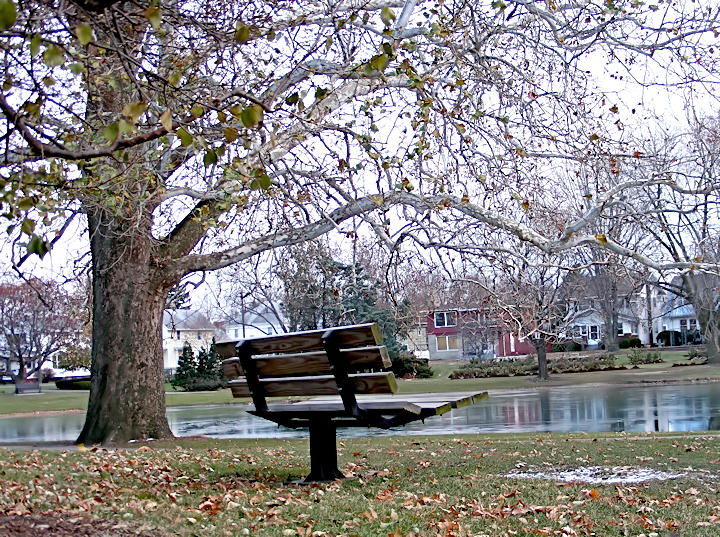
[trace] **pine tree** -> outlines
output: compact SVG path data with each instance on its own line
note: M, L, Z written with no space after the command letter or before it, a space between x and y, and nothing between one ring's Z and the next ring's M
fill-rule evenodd
M178 366L171 384L176 388L180 387L185 389L197 376L198 363L196 359L193 351L189 343L185 342L182 353L178 362Z
M215 339L213 339L209 349L201 349L198 354L197 363L197 377L202 379L213 380L221 379L222 375L221 360L215 345Z

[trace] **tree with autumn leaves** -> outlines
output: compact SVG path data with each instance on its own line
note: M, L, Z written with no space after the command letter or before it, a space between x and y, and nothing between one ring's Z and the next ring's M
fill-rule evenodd
M45 281L36 278L26 282L16 283L0 283L0 361L3 365L3 370L12 377L14 382L23 382L30 376L40 377L40 370L50 361L84 344L82 309L82 301L75 295L66 291L57 283Z
M716 15L697 4L667 6L664 12L637 2L540 3L520 1L492 3L396 1L301 3L287 1L129 2L78 1L59 3L1 1L3 152L2 186L4 210L16 265L29 253L45 256L79 220L87 224L93 291L92 381L87 418L79 440L86 443L172 436L165 417L160 328L167 292L189 273L219 269L263 252L338 231L356 216L393 248L408 239L431 247L452 242L455 225L499 228L549 253L589 245L633 256L624 246L587 230L609 203L632 190L666 180L656 177L630 178L594 195L580 218L558 220L558 229L539 227L529 218L538 197L552 193L552 167L626 155L615 136L620 110L593 81L592 58L608 58L602 69L626 69L637 80L648 80L653 61L665 66L666 83L714 78L706 35L713 35ZM700 262L695 269L715 269L718 264ZM406 226L398 235L396 220ZM690 265L673 263L681 271Z

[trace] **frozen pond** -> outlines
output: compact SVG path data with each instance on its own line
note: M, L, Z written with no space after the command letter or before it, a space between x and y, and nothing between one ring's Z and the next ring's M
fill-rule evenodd
M489 398L473 406L454 411L447 415L389 430L353 428L339 431L339 436L360 436L483 433L560 432L610 432L691 431L720 429L720 383L626 387L583 387L541 388L533 390L491 393ZM213 437L226 438L302 437L307 431L281 428L266 420L254 417L244 412L244 404L195 407L176 407L168 409L168 419L173 432L179 436L203 435ZM0 442L72 441L79 435L84 419L84 414L60 414L43 416L0 418Z

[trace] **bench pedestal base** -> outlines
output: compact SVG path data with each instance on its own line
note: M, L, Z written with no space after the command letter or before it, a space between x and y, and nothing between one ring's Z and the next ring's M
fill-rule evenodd
M337 465L336 428L331 419L317 418L310 421L309 432L311 468L311 472L303 481L303 483L330 481L338 479L344 479L347 477L340 472Z

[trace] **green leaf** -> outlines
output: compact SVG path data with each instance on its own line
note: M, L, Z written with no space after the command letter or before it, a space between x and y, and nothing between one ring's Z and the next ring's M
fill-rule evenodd
M289 96L285 99L285 102L290 105L295 105L299 100L299 93L295 92Z
M217 153L213 150L209 150L211 151L206 152L203 158L203 162L206 167L207 167L216 163L217 163L218 158Z
M25 211L30 210L33 206L34 208L35 203L32 198L27 197L20 199L17 203L17 207L21 210Z
M168 76L168 83L174 86L177 86L180 81L182 77L182 73L179 71L175 71Z
M106 140L110 143L114 143L117 138L119 134L119 127L118 123L113 123L103 128L102 133Z
M318 101L319 100L323 99L327 94L329 90L326 88L317 87L315 91L315 97Z
M257 126L263 119L263 108L256 104L254 104L249 107L241 111L240 118L242 122L245 127L250 128Z
M241 21L236 22L235 37L235 41L241 44L246 43L250 38L250 31L249 27L245 26Z
M0 0L0 30L6 30L12 27L15 23L17 19L17 13L15 4L10 0Z
M590 141L598 141L600 138L601 137L597 134L594 133L589 136Z
M176 131L176 133L180 139L182 147L187 147L191 145L193 141L193 137L183 128L181 128Z
M49 67L54 67L59 66L63 64L65 60L64 55L61 49L55 45L50 45L43 53L43 59L45 64Z
M123 107L122 112L124 116L134 123L137 122L138 118L143 114L147 107L147 105L143 100L138 102L129 103Z
M198 104L196 104L191 108L190 112L193 117L197 118L201 117L204 113L204 109L202 105Z
M268 190L271 186L271 180L269 176L267 175L262 175L259 179L260 187L263 189Z
M21 226L21 231L26 234L31 236L36 226L36 222L31 219L27 218L25 218L22 223Z
M143 12L143 15L147 18L154 30L158 30L160 26L161 22L161 11L158 7L150 7Z
M71 64L70 63L69 68L70 70L73 74L78 75L84 72L84 65L78 62L76 62Z
M169 132L172 130L172 113L170 109L166 109L161 115L160 118L160 122L164 129Z
M134 129L134 124L130 122L125 119L120 119L118 123L119 131L122 134L127 134L131 133Z
M43 258L45 254L49 251L49 245L39 237L33 234L27 246L27 252L36 254L40 257Z
M93 33L92 29L88 23L84 23L76 26L76 35L81 45L84 46L88 45L93 39Z
M232 127L226 127L223 132L225 137L226 141L230 143L235 141L238 137L239 134L237 129L236 129Z
M34 34L30 41L30 53L32 58L35 58L39 54L40 50L40 46L42 43L42 39L40 35Z
M369 64L372 69L378 71L383 71L388 61L388 57L384 54L380 54L375 56L370 60Z
M381 11L380 15L383 22L386 27L388 27L391 25L392 21L396 19L394 12L388 7L384 7Z

